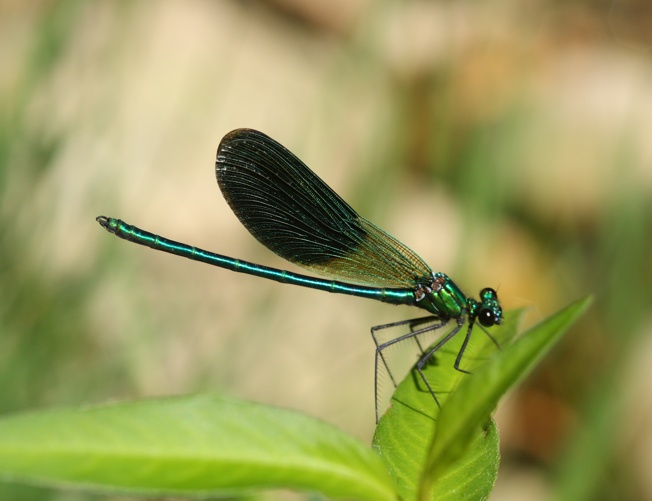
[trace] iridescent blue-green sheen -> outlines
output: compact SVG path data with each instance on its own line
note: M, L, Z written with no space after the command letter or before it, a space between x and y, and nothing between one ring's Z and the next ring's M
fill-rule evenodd
M391 380L395 383L383 354L384 350L396 343L443 327L452 319L456 319L456 325L431 348L423 352L416 366L432 396L438 402L434 390L421 371L429 359L468 322L468 329L453 367L465 373L460 363L476 321L486 328L502 322L502 312L495 289L486 288L481 291L479 300L467 297L447 275L434 271L415 252L375 225L362 217L296 156L279 143L261 132L250 129L238 129L226 134L218 148L215 165L216 179L224 197L239 220L258 241L284 259L325 278L318 278L268 267L211 252L162 237L128 224L119 219L101 216L96 219L107 231L123 239L155 249L230 270L293 285L376 300L397 305L411 305L428 311L433 317L409 320L373 327L371 332L376 344L376 377L380 363L386 367ZM385 342L379 342L376 334L384 329L405 326L408 332Z
M484 288L479 302L466 296L452 280L443 273L435 273L415 252L375 225L362 217L298 158L279 143L259 131L248 129L237 129L227 134L220 143L216 156L215 171L220 189L235 214L255 238L279 256L308 270L327 277L323 279L267 267L214 253L161 237L114 218L101 216L96 219L107 230L121 238L156 249L231 270L285 283L372 299L392 304L415 305L442 319L464 319L468 314L471 326L477 317L484 326L499 324L503 315L494 290Z
M337 281L326 280L268 267L211 252L165 238L126 223L119 219L100 216L96 220L108 231L123 239L158 250L166 252L237 272L256 276L284 283L302 286L333 293L346 294L380 301L392 304L415 305L414 291L410 289L391 289L359 286Z

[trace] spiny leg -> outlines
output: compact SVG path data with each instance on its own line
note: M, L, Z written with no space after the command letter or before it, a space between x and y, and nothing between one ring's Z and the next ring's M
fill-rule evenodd
M498 349L502 349L501 345L500 344L496 339L482 324L478 324L478 325L482 331L486 334Z
M460 350L458 353L454 366L455 369L466 374L470 374L471 372L461 368L460 365L464 353L466 349L472 333L474 326L478 325L489 338L496 346L499 349L501 349L500 345L494 337L480 324L475 323L474 319L469 319L469 326L466 335Z
M437 345L421 358L417 364L417 369L421 377L434 399L438 406L440 406L439 402L431 386L425 376L422 370L432 355L437 351L460 330L464 322L464 317L458 318L458 325L447 335L443 339L437 343ZM460 364L471 336L473 328L475 325L474 319L470 319L467 331L461 347L456 357L454 368L459 371L466 374L471 374L471 372L461 368ZM497 341L482 325L478 324L483 331L500 350L501 346Z
M441 407L434 391L422 370L432 356L447 342L459 332L464 322L464 318L460 317L458 320L458 325L439 341L436 345L420 358L416 365L416 369L436 403L438 407Z
M438 317L431 315L428 316L399 321L380 325L371 327L371 334L376 346L376 374L377 376L378 357L380 357L391 380L395 387L398 386L381 351L387 346L406 338L413 336L415 326L437 319ZM382 330L395 327L401 326L404 325L409 325L410 333L407 334L394 339L387 343L379 343L376 333ZM423 351L420 345L419 343L419 348Z
M397 385L383 353L383 350L395 344L410 338L416 339L420 335L440 328L447 324L448 319L444 319L431 315L432 316L423 317L372 327L371 331L372 337L376 345L375 368L374 374L375 400L375 405L376 423L379 419L378 410L379 389L378 387L379 363L380 358L395 388ZM376 335L376 331L408 324L411 331L384 343L379 343ZM439 323L420 329L414 331L414 327L427 322L437 320L441 321ZM421 344L417 342L419 348L423 354Z
M460 372L467 374L471 372L461 368L459 365L466 349L468 343L470 339L474 323L473 319L470 319L468 328L464 339L455 361L454 368Z

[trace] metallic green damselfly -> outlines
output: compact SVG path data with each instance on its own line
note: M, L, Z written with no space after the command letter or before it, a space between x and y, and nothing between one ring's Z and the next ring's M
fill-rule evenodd
M215 167L217 181L226 200L240 221L258 241L281 257L307 270L331 278L323 279L264 266L217 254L158 236L114 218L100 216L96 219L106 230L125 240L215 266L280 282L331 292L373 299L391 304L416 306L428 312L429 316L372 327L371 331L376 347L376 419L378 419L378 384L379 362L384 364L394 385L396 381L388 367L383 351L396 343L442 328L451 320L455 320L456 326L434 345L421 353L416 368L435 401L439 405L436 394L422 370L431 357L468 322L468 328L454 365L455 369L466 373L460 364L476 321L485 328L502 322L502 312L495 289L482 289L478 300L467 296L445 273L434 272L417 254L390 235L359 215L299 159L283 146L263 133L250 129L237 129L226 135L219 145ZM386 342L379 342L378 331L406 325L408 332Z

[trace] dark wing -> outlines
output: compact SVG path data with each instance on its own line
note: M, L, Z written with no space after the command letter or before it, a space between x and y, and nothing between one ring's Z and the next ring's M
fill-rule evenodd
M393 237L360 216L300 160L282 145L260 132L250 129L237 129L226 135L221 142L217 152L216 177L224 197L238 218L256 239L279 256L308 270L336 279L370 286L392 288L414 288L416 284L428 284L432 279L432 270L420 257Z

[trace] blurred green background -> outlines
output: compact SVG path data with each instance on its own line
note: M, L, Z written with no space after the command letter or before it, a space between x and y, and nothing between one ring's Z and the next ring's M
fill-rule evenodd
M502 466L492 500L652 500L652 7L645 1L375 1L367 0L179 1L1 1L0 5L0 411L4 414L53 406L88 404L172 394L214 392L294 408L318 416L369 442L374 427L373 346L368 327L415 315L410 309L286 286L209 267L119 241L97 226L96 215L114 216L176 240L267 265L294 269L258 244L239 223L222 198L214 178L214 153L223 134L239 126L260 129L291 149L361 213L413 248L436 270L448 273L471 296L485 286L497 287L504 308L530 306L528 322L535 323L581 295L596 294L595 306L535 373L501 404L497 414L502 441ZM85 500L105 497L0 483L1 500ZM265 495L264 499L305 499L300 495L281 492Z

